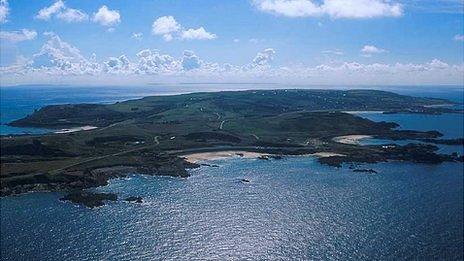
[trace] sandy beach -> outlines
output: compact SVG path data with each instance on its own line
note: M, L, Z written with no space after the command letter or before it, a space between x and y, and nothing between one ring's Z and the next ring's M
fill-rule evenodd
M193 163L197 163L202 161L213 160L229 158L233 157L248 158L257 158L261 156L268 155L270 154L254 152L240 151L215 151L213 152L205 152L182 155L186 160Z
M80 131L84 131L96 129L99 127L91 126L81 126L83 127L78 127L67 129L62 129L54 132L54 133L59 134L70 133Z
M361 140L364 139L368 138L372 138L372 136L368 135L349 135L345 136L341 136L333 138L333 141L340 143L347 144L355 145L359 145Z
M308 154L304 156L313 156L321 158L327 157L338 156L345 156L347 155L337 153L329 152L317 152L319 153Z
M246 158L250 159L257 158L261 156L272 156L272 154L255 152L241 151L217 151L213 152L205 152L188 154L182 155L188 162L196 163L204 161L231 158ZM346 155L329 152L318 152L318 153L299 155L300 156L328 157L335 156L344 156Z

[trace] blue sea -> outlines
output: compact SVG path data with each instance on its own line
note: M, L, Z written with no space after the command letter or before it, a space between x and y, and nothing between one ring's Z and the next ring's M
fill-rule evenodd
M109 185L94 190L117 193L122 198L129 196L143 196L144 203L138 204L116 201L95 210L58 201L62 193L33 193L0 199L1 241L0 260L251 260L464 260L463 184L464 174L462 163L448 163L433 165L394 162L374 164L363 164L363 168L374 168L378 174L355 173L346 166L335 168L319 164L314 157L299 156L269 161L237 158L211 161L220 168L204 167L190 171L192 176L186 179L132 175L128 178L111 180ZM2 123L21 117L46 104L93 102L111 102L156 94L164 94L189 91L190 86L175 89L158 86L147 88L64 88L35 86L1 89L1 101ZM359 114L376 121L386 120L398 122L401 129L440 130L446 138L463 137L463 116L458 114L431 116L404 114L387 115L381 114ZM411 95L451 98L462 103L462 90L437 88L426 91L406 89L396 90ZM37 130L12 129L2 125L2 134L21 134ZM439 147L445 152L463 150L458 146ZM249 183L239 182L243 178L249 179Z

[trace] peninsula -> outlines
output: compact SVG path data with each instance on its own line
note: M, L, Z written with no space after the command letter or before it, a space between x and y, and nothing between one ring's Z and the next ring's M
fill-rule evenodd
M280 155L300 155L305 154L324 155L319 162L339 167L344 163L356 163L398 160L436 164L446 161L462 161L462 156L438 154L436 146L422 143L449 143L453 141L438 139L442 135L436 131L423 132L412 130L398 130L395 122L374 122L344 111L381 111L385 113L403 112L436 114L451 111L441 106L452 102L443 99L411 97L383 91L369 90L290 90L260 90L186 94L167 96L155 96L111 104L68 104L45 106L24 118L8 123L12 126L49 128L56 131L41 135L10 135L1 137L1 196L16 194L32 191L77 191L106 184L109 179L134 173L188 177L187 169L200 166L185 159L188 154L221 151L253 152ZM354 142L337 142L336 138L353 135L367 136L393 140L404 139L419 141L404 146L394 145L383 146L379 145L362 146Z

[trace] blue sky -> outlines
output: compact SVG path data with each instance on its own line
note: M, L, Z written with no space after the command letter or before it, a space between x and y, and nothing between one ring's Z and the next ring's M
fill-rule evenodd
M463 0L411 1L356 0L244 0L224 1L214 0L181 1L177 0L93 1L65 0L61 1L0 0L1 48L2 84L43 83L47 74L69 82L90 81L97 75L110 83L123 77L145 81L191 78L204 80L219 79L226 81L234 80L234 76L241 79L263 81L269 78L282 82L291 81L306 83L341 84L346 74L358 73L358 77L349 80L355 84L385 81L389 84L463 84ZM410 69L422 75L423 79L406 79ZM92 72L76 73L76 67L93 66ZM136 55L147 48L152 51L145 59ZM42 9L59 6L54 12L40 14ZM161 63L147 69L155 60L159 63L159 55L166 55ZM435 79L423 70L436 72ZM170 19L160 19L156 29L154 23L162 17ZM361 74L370 74L369 81ZM376 79L372 73L379 74ZM327 79L336 77L332 82ZM7 10L4 16L1 11Z

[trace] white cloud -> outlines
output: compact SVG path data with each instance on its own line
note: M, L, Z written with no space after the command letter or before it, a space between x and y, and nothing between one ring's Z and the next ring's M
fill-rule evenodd
M179 31L181 27L179 23L175 20L173 16L162 16L155 20L152 25L152 33L156 35L161 35L170 34Z
M88 20L88 15L82 11L77 9L67 8L63 10L65 11L60 12L57 14L57 18L66 22L70 22L68 23L75 22L82 22Z
M321 1L307 0L254 0L253 3L259 10L270 13L290 17L310 17L327 15L333 18L363 18L386 17L397 17L403 15L403 9L401 5L396 3L392 3L386 0L325 0Z
M264 39L250 38L248 41L251 43L255 44L266 41Z
M46 7L40 10L39 11L35 18L43 20L48 20L52 17L51 16L57 13L61 10L65 8L64 2L60 0L58 1L55 2L55 3L48 7Z
M344 55L344 52L342 50L338 49L333 49L335 50L325 50L320 53L322 53L328 55L335 55L339 56Z
M165 41L169 41L173 40L173 38L172 34L178 32L181 28L180 24L175 20L173 16L162 16L164 17L160 17L153 22L152 27L152 33L155 35L162 35Z
M84 12L80 10L66 7L65 3L61 0L54 2L51 6L44 8L40 10L35 17L36 19L45 20L49 20L53 17L64 21L69 23L76 22L82 22L88 20L88 15Z
M464 35L460 34L456 34L458 35L455 35L453 39L456 41L462 41L460 42L464 41Z
M321 8L309 0L256 0L255 3L259 9L259 10L280 15L291 17L296 17L317 16L322 14Z
M185 50L183 54L182 61L181 60L182 68L187 71L200 68L201 66L201 62L199 58L195 55L193 51Z
M121 19L120 14L118 10L110 10L106 5L102 5L99 9L93 16L93 22L98 23L103 26L113 26L119 23L120 23Z
M267 48L261 52L259 52L253 60L252 63L253 66L268 66L273 61L275 53L275 50L271 48Z
M155 35L161 35L165 41L170 41L175 38L183 40L209 40L214 39L217 37L214 33L207 32L202 26L197 29L190 28L192 29L183 30L181 25L177 22L173 16L163 16L158 18L153 22L152 27L152 33Z
M201 27L197 29L189 29L185 31L183 31L181 35L181 39L190 40L209 40L214 39L217 37L216 35L206 31L203 27Z
M386 17L396 17L400 16L404 13L400 4L393 4L389 1L379 0L325 0L322 7L325 13L334 18L363 18Z
M132 58L127 54L106 58L102 62L98 62L94 54L89 58L84 57L78 49L52 33L45 33L48 39L41 49L29 59L23 58L10 66L0 67L0 76L4 85L20 84L51 83L57 82L83 84L122 84L147 83L155 81L187 81L191 82L212 81L225 82L240 81L298 83L305 84L330 84L334 85L365 84L461 84L464 80L464 64L450 64L438 59L434 59L429 62L417 64L407 63L361 63L353 61L332 61L328 63L311 66L297 65L282 67L272 65L276 51L271 48L265 49L257 54L250 62L243 65L219 64L203 60L192 51L184 51L180 57L174 57L155 50L146 49L139 52Z
M0 0L0 23L4 23L8 20L7 19L9 12L9 8L8 1L6 0Z
M364 57L370 57L374 54L378 54L387 52L387 50L379 48L375 46L371 45L366 45L360 50Z
M118 74L120 73L124 74L131 73L132 68L132 65L128 58L124 55L122 55L118 57L111 57L107 60L109 61L104 62L105 67L105 72L110 73L114 73Z
M159 54L156 50L152 51L147 49L141 51L136 55L139 59L138 63L135 68L135 74L171 74L177 72L181 70L181 65L179 61L172 57L168 55Z
M240 39L233 39L233 42L236 43L240 42Z
M132 39L139 40L139 41L143 39L143 33L133 33L131 37Z
M46 68L50 69L53 68L65 71L75 71L79 64L86 62L86 59L81 55L79 50L75 47L61 40L59 36L51 32L47 32L43 34L49 38L38 53L34 54L32 60L32 66L35 68Z
M25 29L20 30L22 31L0 31L0 39L2 39L11 42L19 42L23 41L32 40L36 38L37 34L37 32L33 30Z

